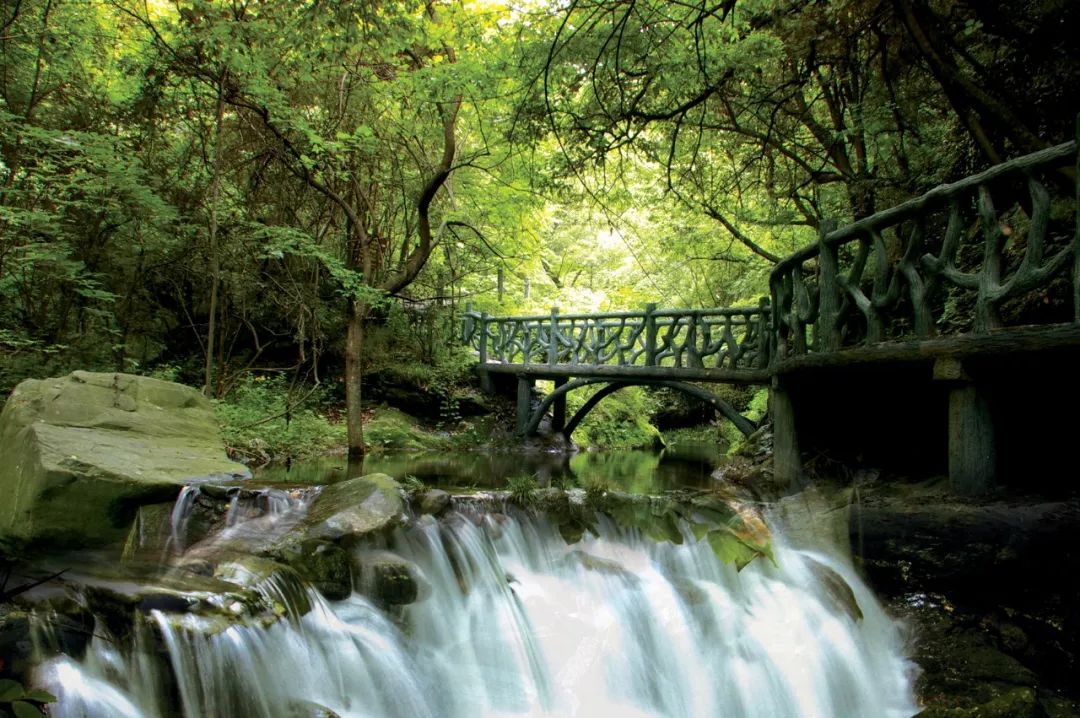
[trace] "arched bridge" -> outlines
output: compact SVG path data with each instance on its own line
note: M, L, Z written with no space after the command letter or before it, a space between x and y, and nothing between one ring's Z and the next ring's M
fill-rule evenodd
M634 385L664 386L708 401L746 435L757 427L722 399L696 383L768 384L770 377L770 308L766 299L756 308L661 310L651 304L642 311L564 315L553 309L547 316L491 317L485 314L466 313L463 337L477 349L481 378L490 383L490 374L508 373L518 377L517 429L520 434L534 435L547 411L552 413L552 430L569 438L586 414L608 395L621 388ZM577 388L598 384L607 385L589 399L573 417L566 419L566 395ZM534 407L533 388L537 379L553 379L556 389Z
M569 436L587 412L610 393L628 385L666 386L708 400L747 434L755 426L700 384L719 383L768 385L774 434L774 472L782 481L798 482L805 448L823 454L856 447L859 458L892 452L901 458L924 455L942 463L958 493L979 494L994 486L999 467L1015 460L1027 472L1032 452L1010 451L1009 443L1045 445L1047 436L1065 446L1075 441L1075 422L1028 422L1027 416L1074 412L1080 398L1080 228L1077 143L1073 141L1015 159L847 225L823 222L817 241L778 263L770 275L770 296L754 307L707 309L660 309L650 304L643 311L501 317L466 311L462 338L477 351L479 375L488 386L499 373L517 378L519 433L534 433L549 410L554 430ZM565 397L571 390L594 384L606 385L567 421ZM534 407L533 389L536 379L553 379L556 389Z

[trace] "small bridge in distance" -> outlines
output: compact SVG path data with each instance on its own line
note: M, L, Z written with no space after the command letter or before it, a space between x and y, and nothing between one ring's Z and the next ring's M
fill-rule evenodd
M517 376L517 431L525 436L535 434L547 410L552 410L552 431L569 438L582 419L605 397L619 389L631 385L663 386L690 394L710 403L745 434L752 433L756 427L721 398L693 383L768 384L771 376L768 368L771 344L769 303L764 298L757 308L661 310L651 303L643 311L561 315L554 308L549 315L502 317L466 312L462 337L476 349L482 381L489 385L492 372ZM573 417L566 419L566 394L578 388L595 384L605 384ZM553 379L556 388L535 407L531 403L536 379Z
M804 452L827 453L851 446L903 456L926 454L946 468L955 491L972 496L995 487L1002 445L1043 438L1033 432L1023 412L1075 411L1080 395L1080 193L1077 142L1072 141L1015 159L842 227L825 221L815 242L779 262L770 274L770 296L753 307L709 309L659 309L653 304L638 312L497 317L466 311L461 338L476 350L481 383L490 388L493 375L511 375L517 379L517 429L521 435L533 435L550 409L553 430L569 437L585 415L608 394L630 385L666 386L707 400L746 435L756 427L701 383L769 385L774 438L774 473L782 482L799 483ZM578 387L604 385L573 417L567 418L565 396ZM534 406L533 389L537 379L554 380L555 390ZM1067 427L1059 431L1062 446L1075 439ZM1046 402L1044 410L1024 405L1032 399Z

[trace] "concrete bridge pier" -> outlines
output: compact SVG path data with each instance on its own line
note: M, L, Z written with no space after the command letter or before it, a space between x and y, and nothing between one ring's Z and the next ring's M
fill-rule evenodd
M516 408L516 432L521 436L525 436L528 432L528 428L534 412L535 378L520 373L517 377ZM566 395L557 391L568 383L568 377L557 377L553 379L555 394L555 398L551 406L551 430L553 434L562 433L566 427Z
M517 377L516 410L516 430L519 435L524 436L530 420L531 412L532 397L535 386L535 379L520 373Z
M945 383L948 388L948 474L952 490L960 496L978 496L986 493L995 487L997 482L997 462L994 424L986 389L972 377L962 361L951 358L940 358L934 362L933 380Z
M788 390L779 377L773 377L769 393L769 410L773 423L773 464L774 480L780 485L788 487L792 492L803 487L803 478L802 463L796 426L795 408Z
M552 409L552 416L551 427L552 433L562 433L566 427L566 396L560 393L553 404ZM569 380L565 377L554 378L554 390L557 391L562 387L566 385Z

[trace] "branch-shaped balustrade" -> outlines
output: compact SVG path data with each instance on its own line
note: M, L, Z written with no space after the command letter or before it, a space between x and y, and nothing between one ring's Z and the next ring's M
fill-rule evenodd
M1003 327L1031 323L1080 323L1080 232L1077 142L1069 142L998 165L980 174L936 188L918 198L840 228L831 223L823 227L818 241L778 263L770 275L775 343L772 357L779 362L810 353L826 353L888 341L919 340L958 334L988 334ZM1025 306L1038 306L1038 312L1025 311Z
M582 367L613 366L667 367L701 369L762 369L767 367L772 340L769 330L771 310L765 299L757 307L706 309L659 309L650 304L641 312L615 312L591 314L562 314L553 309L549 315L501 317L466 311L462 340L478 352L480 363Z

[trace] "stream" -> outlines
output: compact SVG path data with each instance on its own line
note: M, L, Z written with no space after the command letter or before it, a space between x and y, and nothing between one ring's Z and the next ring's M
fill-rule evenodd
M483 494L458 497L439 518L416 515L382 539L349 548L359 561L370 552L390 552L413 567L420 586L415 600L403 606L379 606L361 590L331 602L289 572L247 581L281 607L279 619L209 616L144 605L128 635L119 639L101 619L81 658L60 653L40 663L36 678L59 696L49 715L64 717L331 716L377 718L508 718L512 716L654 718L907 718L918 712L912 695L913 665L906 656L904 628L888 616L841 552L791 545L773 524L772 561L762 556L740 570L724 561L683 522L678 541L653 541L637 528L621 526L601 514L593 530L570 544L543 512L513 510ZM674 487L706 487L716 460L628 451L625 455L449 457L386 456L365 465L364 470L414 476L453 489L478 490L523 473L553 484L603 482L625 490L653 493ZM223 533L249 530L286 532L307 512L312 490L272 488L258 515L232 509ZM308 486L352 473L333 462L266 471L255 479L278 486L284 480ZM184 518L186 497L172 510L173 521Z

